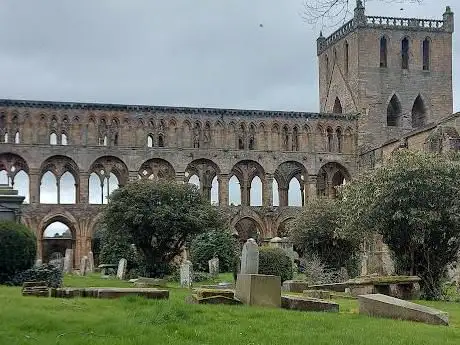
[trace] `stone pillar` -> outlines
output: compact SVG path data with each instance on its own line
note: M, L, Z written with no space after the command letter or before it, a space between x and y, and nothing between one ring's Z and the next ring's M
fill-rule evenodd
M129 171L128 180L128 182L133 182L138 180L139 179L139 175L138 171Z
M263 206L268 207L274 206L273 205L273 175L271 174L267 174L263 182L262 180L262 188L263 188L262 192L262 196Z
M280 187L278 188L279 192L279 206L281 207L285 206L288 206L288 188Z
M249 206L250 204L250 181L246 180L243 180L241 186L240 184L241 198L241 205L244 206Z
M225 207L229 205L229 190L228 192L229 186L229 175L227 174L220 174L219 176L218 174L219 190L219 205Z
M317 198L317 175L310 175L308 179L308 184L305 185L308 190L306 197L309 199L307 200L313 200Z
M77 197L77 203L80 202L78 203L88 204L89 202L89 174L85 172L80 172L79 176L80 176L79 182L77 190L79 194Z
M40 201L39 196L40 184L40 180L39 171L36 169L31 169L29 173L29 186L30 204L38 204Z
M184 184L185 178L185 172L176 172L175 176L175 180L177 183Z

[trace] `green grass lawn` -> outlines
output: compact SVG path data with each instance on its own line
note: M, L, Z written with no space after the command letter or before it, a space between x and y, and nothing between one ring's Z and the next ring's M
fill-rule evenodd
M357 314L357 303L353 300L339 300L341 310L340 314L298 312L276 309L241 306L197 305L186 305L183 300L189 292L173 284L169 288L170 300L159 301L128 297L117 300L77 299L65 299L21 297L20 288L0 287L0 345L31 344L96 344L119 345L142 344L336 344L350 345L355 344L460 344L460 303L428 302L423 303L449 312L451 327L434 326L417 323L366 317ZM131 283L91 277L65 277L65 286L106 286L129 287Z

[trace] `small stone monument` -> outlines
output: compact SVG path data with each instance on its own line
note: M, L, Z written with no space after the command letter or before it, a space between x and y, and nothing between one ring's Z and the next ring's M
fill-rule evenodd
M88 254L88 261L87 270L88 272L93 273L94 271L94 256L92 251L91 250Z
M192 263L188 260L186 260L180 267L180 281L181 287L185 287L190 288L192 287L193 277Z
M66 249L64 260L64 270L63 268L64 273L72 273L73 265L73 249L67 248L69 249Z
M240 274L258 274L259 262L259 249L257 244L254 239L250 238L244 245L242 250L241 265Z
M117 272L117 278L124 280L126 275L127 265L127 261L125 258L121 258L119 262Z
M80 266L80 275L82 276L86 276L87 272L88 264L88 258L87 256L83 256L81 259Z
M211 276L215 277L219 275L219 258L217 257L215 257L208 261L209 268L209 272L211 275Z
M37 259L35 263L35 267L39 267L43 265L43 263L42 259Z

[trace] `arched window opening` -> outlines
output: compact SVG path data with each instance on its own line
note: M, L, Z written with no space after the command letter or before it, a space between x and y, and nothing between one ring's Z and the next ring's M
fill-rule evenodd
M114 141L113 142L114 146L118 146L118 134L117 132L114 136Z
M112 193L115 190L119 188L119 181L117 177L112 173L110 173L108 177L103 179L103 188L104 194L103 203L106 204L108 203L109 197Z
M401 114L401 106L399 101L396 95L393 95L388 105L387 110L387 126L399 126L400 122Z
M292 139L292 151L299 151L299 132L297 127L295 127L293 128Z
M65 133L62 133L61 138L61 145L65 145L64 146L68 145L67 136Z
M238 149L240 150L244 150L244 142L242 138L239 138L238 141Z
M422 46L423 60L423 70L428 71L430 68L430 41L427 37L423 42Z
M288 206L302 206L302 191L301 186L297 178L293 177L289 183L288 196Z
M21 170L14 176L13 187L18 191L18 195L23 196L25 197L24 201L27 205L30 201L29 190L29 183L30 183L28 174L23 170Z
M19 144L20 142L20 134L18 130L15 135L15 144Z
M97 174L93 172L90 176L89 179L89 184L88 188L89 194L89 203L92 204L102 204L103 202L104 196L103 187L103 183Z
M58 188L56 176L50 171L47 171L42 177L40 183L40 203L45 204L58 204Z
M339 153L342 153L343 147L343 139L342 130L339 128L338 127L336 131L337 141L337 149Z
M327 80L329 77L329 59L327 54L326 53L325 57L326 73L325 75Z
M4 143L8 143L8 132L5 132L4 137Z
M408 38L404 38L401 43L401 55L402 65L402 69L408 69L409 67L409 42Z
M276 179L273 179L272 188L272 192L273 206L279 206L279 190L278 183Z
M233 205L236 206L241 205L241 195L240 182L237 177L234 175L230 178L229 183L229 205Z
M103 146L107 146L108 142L107 140L107 136L104 136L103 141Z
M334 193L330 196L333 198L337 198L338 196L338 188L346 183L345 177L341 171L337 171L333 176L332 181L332 193Z
M189 179L188 183L191 184L195 185L199 190L200 187L200 180L198 176L196 175L192 175Z
M6 170L1 170L0 173L0 184L3 184L11 186L11 182L7 172Z
M387 67L387 41L386 37L381 37L380 42L380 67L385 68Z
M287 126L284 126L282 130L283 140L283 149L284 151L288 151L289 149L289 131Z
M344 49L344 64L345 74L348 74L349 70L349 46L348 42L345 42Z
M333 150L333 130L331 128L327 128L327 152L332 152Z
M48 225L44 230L42 238L43 238L42 245L42 259L44 263L48 263L57 261L61 261L62 265L65 255L66 249L74 248L74 240L73 235L69 227L65 224L61 222L57 221ZM72 257L72 265L74 264Z
M214 205L219 205L219 184L217 176L216 175L212 181L211 192L211 204Z
M420 95L419 95L414 102L412 109L412 127L415 128L425 125L426 121L426 108L422 99Z
M254 144L254 138L251 137L249 140L249 150L254 150L255 145Z
M50 145L57 145L57 137L56 132L55 134L54 132L50 134Z
M158 146L160 147L164 147L164 138L162 134L161 133L158 137Z
M343 111L340 99L337 96L334 103L333 113L340 114L344 113L343 112Z
M62 204L75 204L76 202L76 184L74 176L69 172L66 172L60 177L59 182L59 197L60 195L59 202Z
M153 147L153 137L152 135L148 135L147 138L147 147L151 147L149 148Z
M262 206L262 183L261 179L257 176L255 176L252 181L251 183L250 192L250 206Z

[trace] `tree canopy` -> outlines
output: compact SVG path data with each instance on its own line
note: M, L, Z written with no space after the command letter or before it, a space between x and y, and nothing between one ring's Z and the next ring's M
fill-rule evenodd
M139 180L128 184L124 187L113 192L104 214L104 222L106 229L106 237L111 236L130 239L143 259L147 275L162 275L166 273L169 264L196 235L212 230L222 228L224 224L223 218L215 207L211 206L209 202L201 196L196 186L189 184L182 184L171 182ZM126 235L119 236L120 232Z
M367 171L352 183L344 186L341 192L344 202L344 219L343 230L355 237L363 238L375 231L382 235L384 241L394 253L398 273L419 275L422 279L422 287L426 298L439 298L441 291L441 280L446 273L448 265L455 262L460 248L460 163L445 156L401 150L394 154L386 165L372 171Z

